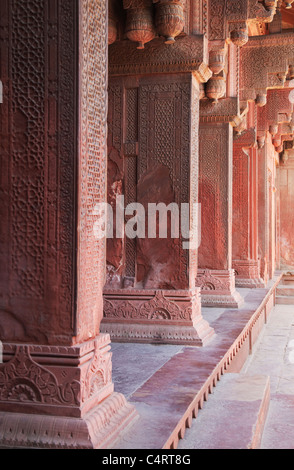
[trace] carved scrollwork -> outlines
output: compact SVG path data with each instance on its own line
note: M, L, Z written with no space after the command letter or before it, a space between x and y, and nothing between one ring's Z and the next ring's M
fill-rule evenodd
M78 395L80 388L80 384L76 381L60 385L53 373L37 364L31 357L28 346L17 346L15 355L11 361L0 366L0 401L28 403L55 404L63 404L70 405L79 404Z

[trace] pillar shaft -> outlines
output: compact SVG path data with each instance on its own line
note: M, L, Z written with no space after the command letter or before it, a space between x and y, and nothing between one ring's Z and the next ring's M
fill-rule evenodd
M104 292L104 320L102 324L103 331L109 332L114 340L123 341L178 343L202 345L214 332L201 316L200 294L194 283L197 273L197 246L189 250L183 245L187 240L181 229L182 214L180 205L184 203L188 206L187 220L190 231L192 223L192 208L198 201L198 137L199 115L199 86L194 74L190 73L142 75L138 77L115 77L110 81L108 150L109 172L108 201L113 206L117 196L124 196L125 206L135 202L140 204L144 210L145 229L143 234L130 239L126 228L131 217L124 217L120 223L123 234L122 239L114 238L108 240L107 255L107 281ZM167 236L161 237L159 230L164 226L164 220L158 219L155 225L156 236L151 238L148 232L149 204L175 205L179 212L179 235L171 236L172 219L168 217ZM117 214L115 207L113 213Z
M233 265L236 275L236 285L240 287L263 287L264 284L260 278L260 265L257 252L257 164L255 142L255 131L253 128L234 138L234 144L233 167Z
M4 363L0 365L0 446L9 447L72 448L105 447L111 444L121 428L131 421L135 413L122 395L114 393L111 372L110 337L98 332L102 314L102 290L104 283L105 246L93 237L94 206L105 199L106 171L107 49L107 2L93 0L37 1L31 0L5 1L1 3L1 26L5 36L1 44L1 76L4 86L4 102L1 106L1 167L3 171L1 185L1 261L7 268L1 270L0 294L1 338L4 344Z
M238 307L243 301L235 289L235 283L234 272L232 268L232 193L233 131L230 123L214 123L201 123L200 128L200 179L199 198L201 205L201 243L199 249L199 266L197 284L202 289L202 301L204 305L213 306L225 306Z

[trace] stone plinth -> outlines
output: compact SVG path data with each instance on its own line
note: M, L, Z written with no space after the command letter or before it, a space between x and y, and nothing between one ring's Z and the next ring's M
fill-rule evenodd
M114 392L114 387L111 376L111 364L110 339L108 335L100 335L96 339L72 347L58 346L4 344L4 363L0 365L0 447L57 448L104 448L112 445L120 434L133 420L136 415L135 409L127 403L123 395Z
M250 288L264 288L266 283L261 279L260 274L260 262L255 260L233 260L232 266L235 271L235 283L237 287Z
M199 346L205 345L215 332L202 317L201 312L200 289L183 291L157 290L118 289L118 290L104 290L104 318L101 325L102 331L110 333L112 341L123 342L136 342L176 344L185 344Z
M198 276L195 284L201 288L201 301L203 306L212 307L238 308L243 304L244 300L235 288L235 273L233 269L229 270L211 270L209 269L203 270L198 269Z

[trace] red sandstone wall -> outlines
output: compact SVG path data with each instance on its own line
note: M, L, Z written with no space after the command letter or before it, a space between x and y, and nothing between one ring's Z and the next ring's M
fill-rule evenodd
M293 157L279 167L279 176L278 180L279 186L280 208L280 261L281 269L287 269L291 270L294 269L294 213L293 209L294 205L294 159Z

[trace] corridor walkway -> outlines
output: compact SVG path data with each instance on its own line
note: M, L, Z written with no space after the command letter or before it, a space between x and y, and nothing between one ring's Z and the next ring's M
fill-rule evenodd
M270 382L271 396L268 414L260 447L263 449L294 449L294 305L276 305L272 312L268 323L265 327L255 351L243 368L242 372L250 375L257 374L265 374L270 376Z
M253 352L248 358L239 374L228 374L224 378L223 386L215 388L211 397L200 412L191 429L187 430L184 439L180 441L178 449L225 448L246 448L248 441L248 433L251 433L252 421L250 414L254 412L252 408L253 399L249 397L257 383L268 376L270 387L270 398L267 415L265 411L265 420L263 433L261 429L261 441L257 447L261 449L294 449L294 305L283 305L279 304L274 307L269 317L268 322L264 327L257 342L254 347ZM243 384L239 389L239 394L246 396L248 400L247 405L239 405L239 410L235 410L231 403L225 411L224 404L224 394L233 389L236 376L238 381L242 380ZM239 403L245 398L239 397ZM226 428L225 422L230 423Z
M274 294L281 278L278 273L265 289L238 289L245 301L240 309L202 308L203 316L215 330L215 335L204 348L187 346L116 343L112 344L113 358L113 375L116 391L124 394L130 403L136 407L139 415L137 423L117 441L116 449L147 449L204 448L218 444L211 439L211 431L207 423L215 425L218 417L220 425L218 434L214 428L214 433L223 436L224 420L215 401L222 392L227 400L226 406L228 410L227 420L231 425L233 406L238 419L240 406L244 413L263 423L259 418L260 404L269 405L269 373L261 366L262 371L252 371L254 378L246 384L245 391L242 382L235 384L235 391L232 395L232 383L241 377L250 377L241 370L253 366L253 362L247 362L251 350L255 353L260 332L266 333L263 328L274 303ZM239 434L232 433L234 448L247 448L248 427L244 428L245 444L240 431L239 422L234 422ZM244 402L231 403L232 396L237 397L241 394ZM204 430L207 430L207 441L199 441L199 436L204 436ZM212 420L209 414L212 406L214 407ZM230 447L231 443L229 439L225 445ZM238 434L239 442L234 438ZM248 414L249 407L253 413Z

